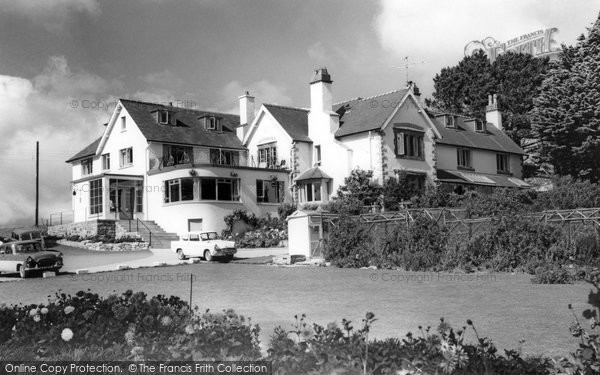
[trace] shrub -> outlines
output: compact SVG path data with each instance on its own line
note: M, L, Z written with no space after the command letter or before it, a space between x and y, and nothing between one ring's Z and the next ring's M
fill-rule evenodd
M441 263L441 258L447 247L447 228L438 224L435 220L421 216L409 224L407 228L400 225L396 226L392 232L388 237L384 246L384 250L378 261L378 265L385 268L393 268L396 266L400 266L408 270L419 271L439 270Z
M296 204L292 203L282 203L278 208L278 215L281 220L286 220L288 216L289 216L294 213L297 209L297 208Z
M269 346L267 359L272 361L275 374L328 374L333 373L356 374L437 374L441 373L466 374L547 374L552 365L549 360L540 358L523 358L519 351L507 350L504 356L498 354L490 339L480 338L472 322L468 319L466 327L455 331L442 317L436 333L430 333L430 328L419 328L421 333L420 338L409 333L404 339L369 340L370 329L375 320L373 313L367 313L360 328L355 330L351 322L343 319L341 328L331 322L326 328L317 324L309 324L306 320L306 316L296 317L296 322L292 330L288 331L280 327L276 328ZM467 326L475 333L478 342L472 343L466 342L465 337Z
M230 355L255 357L258 350L257 341L257 328L245 323L245 319L230 311L220 314L206 313L200 316L178 297L167 297L160 295L147 299L145 293L128 291L119 296L113 294L104 299L93 293L80 291L74 296L58 294L48 304L5 307L0 310L4 316L14 317L15 323L10 329L6 323L2 325L1 336L10 335L2 351L10 354L7 348L19 349L20 359L34 359L61 358L59 354L81 348L98 347L114 349L114 353L109 351L103 354L110 358L113 354L121 359L144 360L171 359L185 357L191 352L198 358L209 358L226 359ZM202 339L208 340L202 345Z
M532 279L532 283L547 284L566 284L574 282L574 277L566 270L560 265L552 263L547 263L537 267L535 271L535 275Z
M333 265L341 267L364 267L370 265L372 259L373 239L370 231L369 231L348 215L341 215L336 226L331 229L330 237L325 246L324 251L325 260L331 261Z
M472 254L464 257L478 266L482 265L486 268L490 268L496 271L509 271L519 269L523 269L525 265L533 259L545 259L550 254L549 249L560 242L562 235L560 228L550 225L536 222L517 216L502 216L491 223L492 228L488 231L475 237L466 248L467 253Z

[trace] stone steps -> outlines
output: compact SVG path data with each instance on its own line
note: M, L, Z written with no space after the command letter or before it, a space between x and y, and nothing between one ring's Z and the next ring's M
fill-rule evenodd
M131 221L131 232L136 233L145 241L150 242L150 232L151 234L151 248L170 248L171 241L179 240L179 236L175 233L167 232L154 221L142 221L145 225L145 226L140 223L138 226L135 221ZM129 232L129 220L119 220L117 223L123 230Z

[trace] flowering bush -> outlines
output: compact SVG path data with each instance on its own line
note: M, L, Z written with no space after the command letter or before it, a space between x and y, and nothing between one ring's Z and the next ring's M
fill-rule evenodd
M342 328L331 322L327 327L308 323L305 315L296 318L296 323L289 332L279 326L272 336L267 359L273 361L274 374L328 374L333 373L356 374L510 374L547 374L551 364L550 360L537 358L522 358L519 351L510 350L505 352L505 356L499 355L491 340L479 337L472 321L468 320L466 326L455 332L442 317L436 334L430 333L430 327L424 329L419 326L420 338L408 333L404 339L368 340L371 325L376 321L372 313L367 313L359 329L355 330L350 321L342 320ZM467 329L473 330L477 338L477 343L466 343L464 336Z
M268 213L266 217L257 218L254 214L248 214L246 210L233 210L233 213L224 217L227 228L222 233L222 237L233 239L236 243L236 247L243 248L251 248L280 246L281 241L288 239L287 228L287 223L284 217L271 217ZM239 223L243 223L245 230L239 233L234 233L234 229ZM282 210L279 215L286 214Z
M223 358L230 355L255 356L258 350L257 338L258 328L245 323L244 318L230 311L223 314L199 314L189 308L188 304L177 297L159 295L148 299L144 293L128 291L119 296L113 294L104 299L93 293L80 291L75 295L56 294L46 305L17 305L0 308L1 325L0 336L6 338L4 348L20 348L19 359L32 359L55 358L62 352L85 347L107 348L106 357L118 356L122 359L149 360L178 358L192 352L204 358ZM194 327L193 341L182 341L181 337L190 337L189 326ZM194 348L186 346L193 344Z

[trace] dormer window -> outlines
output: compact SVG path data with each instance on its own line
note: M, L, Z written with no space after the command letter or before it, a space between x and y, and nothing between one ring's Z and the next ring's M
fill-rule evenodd
M159 122L162 124L169 124L170 122L170 116L171 118L169 111L163 110L161 111L159 111Z
M456 120L455 116L451 115L446 115L444 116L445 120L445 126L448 128L455 128L456 126Z
M163 109L155 109L151 111L151 112L157 124L172 124L172 119L173 113L174 112Z
M221 122L219 117L210 116L206 116L205 118L204 116L204 125L206 130L216 131L220 131L222 129L221 126Z
M478 132L486 132L486 123L480 120L476 120L475 123L475 130Z

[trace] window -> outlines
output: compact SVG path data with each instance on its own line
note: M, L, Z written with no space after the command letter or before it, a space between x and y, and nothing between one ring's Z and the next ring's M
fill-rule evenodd
M496 155L497 165L497 173L508 173L510 172L509 161L509 155L507 154L498 154Z
M171 166L181 164L186 164L193 163L193 147L178 146L172 145L163 145L163 154L164 156L163 165L167 166Z
M198 178L190 177L188 178L181 178L165 181L165 203L172 203L182 201L214 200L225 201L239 201L239 195L238 189L239 183L238 179L218 178Z
M165 181L165 203L171 203L181 201L189 201L194 200L194 178L182 178L180 179L176 179Z
M445 126L448 128L455 128L456 126L456 120L455 116L451 115L446 115L444 116L445 122Z
M121 118L121 131L125 131L126 129L126 117L124 116L122 117Z
M321 164L321 147L320 145L316 145L315 148L315 161L314 165L316 166L320 166Z
M204 117L204 122L206 131L207 130L220 131L221 129L221 119L217 117Z
M143 186L141 182L138 182L140 183L136 185L135 190L135 212L143 212Z
M486 130L486 123L480 120L475 120L475 130L478 132L485 132Z
M208 178L204 178L200 180L200 192L201 190L200 199L203 200L216 200L217 195L216 194L216 179Z
M263 167L270 168L277 166L277 150L276 143L269 143L271 144L262 145L258 147L258 155L259 167Z
M120 150L120 167L124 167L131 166L133 162L133 152L131 147L128 148Z
M82 175L87 175L92 174L93 170L93 159L91 158L83 160L82 160L81 164L82 168Z
M169 124L170 122L170 116L171 118L169 111L164 110L159 112L159 122L162 124Z
M210 158L211 164L220 165L236 165L238 157L238 151L231 151L219 149L210 149Z
M319 182L313 182L311 183L306 183L304 186L304 190L305 200L306 202L321 201L321 183Z
M101 156L102 160L102 169L105 170L109 170L110 168L110 154L108 153L106 154L104 154Z
M256 180L257 198L257 202L262 203L279 203L283 202L285 194L283 181L263 180Z
M395 153L397 157L401 157L415 159L424 160L424 138L423 133L405 130L395 129L395 135L394 139Z
M471 156L471 150L467 149L457 149L457 166L459 167L472 169Z
M100 179L90 181L90 214L98 214L103 212L103 204L102 195L103 191L102 186L102 180Z

